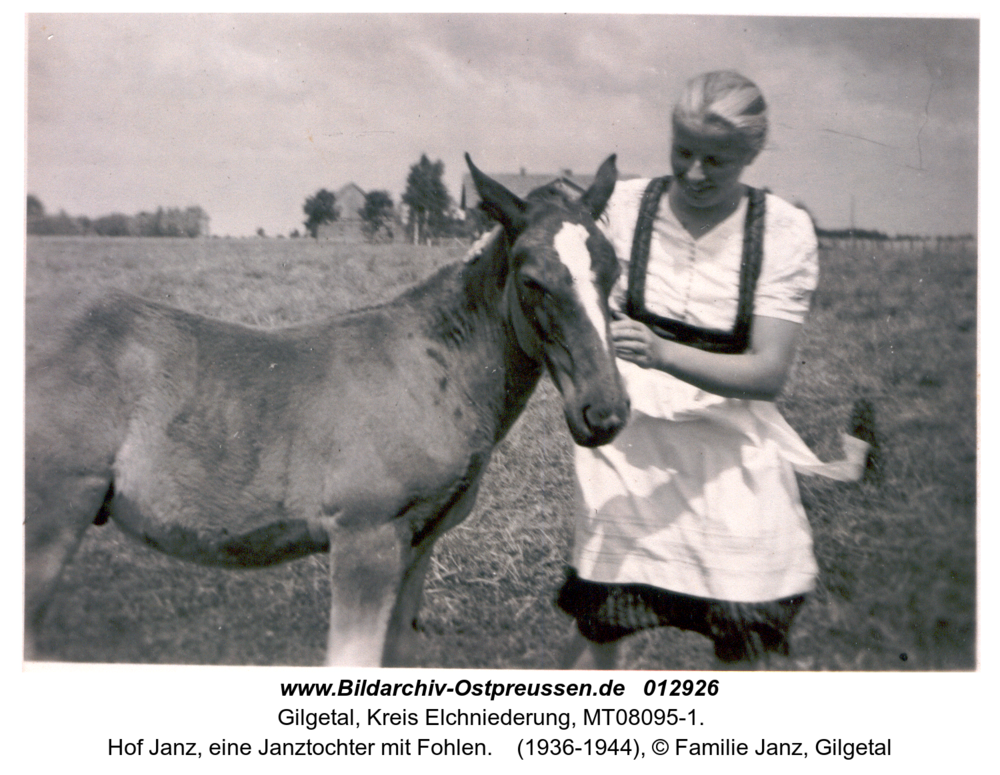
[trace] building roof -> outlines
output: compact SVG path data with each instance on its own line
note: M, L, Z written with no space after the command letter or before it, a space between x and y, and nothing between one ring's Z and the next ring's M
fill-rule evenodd
M335 192L336 201L336 205L340 211L340 220L359 220L360 216L358 210L364 207L366 192L354 183L352 182L343 186Z
M593 183L595 175L577 175L568 170L564 170L559 173L530 174L523 170L519 173L486 174L520 198L524 198L532 191L543 186L554 183L581 194ZM462 178L462 209L472 209L478 205L480 198L472 180L471 174L467 173ZM618 179L624 180L636 177L635 175L625 175L619 174Z

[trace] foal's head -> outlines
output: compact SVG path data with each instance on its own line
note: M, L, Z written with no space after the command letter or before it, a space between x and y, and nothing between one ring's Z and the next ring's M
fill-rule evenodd
M607 443L623 427L628 415L628 398L615 365L614 346L610 338L608 296L620 270L613 247L595 224L611 195L616 181L615 156L609 157L600 168L591 187L578 199L556 184L534 190L524 201L477 169L466 156L484 210L502 224L510 249L504 296L509 320L521 349L531 357L543 361L563 397L565 415L574 441L587 447Z

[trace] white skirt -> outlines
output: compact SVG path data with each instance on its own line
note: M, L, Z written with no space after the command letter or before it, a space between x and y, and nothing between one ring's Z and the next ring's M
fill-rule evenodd
M799 496L795 472L853 481L862 476L869 445L844 434L846 460L823 464L810 450L770 402L727 399L703 391L663 373L617 361L632 400L632 413L628 425L611 444L593 449L576 447L576 470L579 510L572 563L582 578L603 583L640 583L699 597L747 603L772 601L811 591L818 569L813 553L811 530Z

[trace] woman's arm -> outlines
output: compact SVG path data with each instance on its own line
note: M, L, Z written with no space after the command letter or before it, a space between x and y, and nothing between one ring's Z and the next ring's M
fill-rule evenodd
M790 372L801 324L776 318L755 316L752 325L751 345L745 353L733 355L709 352L658 337L645 325L632 319L620 319L612 322L611 328L617 356L645 368L654 368L670 374L708 392L730 398L773 400L780 392Z

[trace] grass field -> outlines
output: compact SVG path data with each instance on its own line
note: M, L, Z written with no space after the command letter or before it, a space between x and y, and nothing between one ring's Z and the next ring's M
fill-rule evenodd
M785 416L822 458L839 457L838 436L857 397L873 401L883 439L883 483L846 484L800 479L821 569L819 583L792 631L793 660L784 667L807 670L969 670L976 666L976 255L827 253L823 254L823 276L792 378L780 403ZM271 569L239 572L202 568L163 556L130 541L112 524L92 528L66 574L39 644L43 658L64 661L219 664L320 664L325 644L328 591L325 556L315 556ZM545 380L514 429L497 450L472 517L438 543L421 613L420 662L429 667L552 668L572 629L551 603L570 550L572 512L571 445L555 389ZM462 254L462 248L323 245L309 240L197 240L30 238L27 244L27 358L44 350L78 298L115 286L213 316L259 326L296 322L384 300ZM624 667L639 669L715 669L710 644L700 636L665 630L635 636L624 651Z

